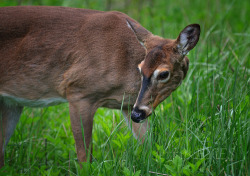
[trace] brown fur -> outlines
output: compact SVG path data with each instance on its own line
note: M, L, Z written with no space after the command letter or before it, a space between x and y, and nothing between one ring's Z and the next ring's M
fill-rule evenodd
M8 138L6 130L9 128L12 111L18 112L13 117L17 123L23 104L16 102L9 104L5 94L28 100L37 101L50 98L62 98L67 100L69 104L71 123L76 144L77 154L79 161L86 161L86 156L81 128L81 123L83 124L86 146L90 146L92 132L93 116L98 107L120 108L123 101L123 109L127 110L135 103L141 84L141 76L136 68L144 60L142 71L146 77L150 77L156 68L163 64L167 66L173 75L167 85L170 89L163 94L159 94L163 85L159 85L146 92L142 102L146 105L153 101L154 108L174 90L185 76L188 68L188 59L181 60L179 52L174 52L179 41L166 39L153 35L133 19L120 12L107 12L61 7L37 7L28 6L24 7L5 7L0 9L0 118L1 122L0 139L0 149L5 146L4 141ZM132 128L136 135L143 139L142 134L146 133L147 125L142 125L142 133L139 132L140 125L133 122ZM3 166L3 153L0 151L0 167ZM140 45L139 41L143 42L147 49ZM150 96L154 97L155 101L149 100ZM14 128L16 123L10 125Z

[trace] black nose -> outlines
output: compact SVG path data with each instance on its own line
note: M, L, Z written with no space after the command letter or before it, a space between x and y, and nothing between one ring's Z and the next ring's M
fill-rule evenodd
M136 107L132 110L131 114L131 118L134 122L139 123L146 118L146 113L142 110L141 110Z

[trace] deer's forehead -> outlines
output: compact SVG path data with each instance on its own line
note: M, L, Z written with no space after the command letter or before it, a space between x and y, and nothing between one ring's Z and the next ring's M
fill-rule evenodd
M172 71L174 66L173 59L171 59L171 57L169 53L159 52L157 53L151 54L149 53L144 61L139 64L138 66L139 68L143 73L146 77L150 77L154 72L156 69L165 70L167 69L168 70Z

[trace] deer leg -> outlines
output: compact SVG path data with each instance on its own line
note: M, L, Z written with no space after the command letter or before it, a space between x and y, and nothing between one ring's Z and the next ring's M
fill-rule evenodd
M79 162L86 162L87 160L87 154L90 154L90 162L92 158L91 147L92 132L93 124L93 119L96 109L94 106L87 101L82 100L80 101L74 102L70 102L69 105L71 124L73 133L76 145L77 157Z
M14 131L17 123L19 120L23 107L19 106L8 106L3 103L5 102L0 102L0 168L4 166L4 151L5 145L6 147L8 143L10 138Z
M123 110L124 117L127 123L129 128L132 130L133 134L133 136L137 139L139 139L143 144L144 142L144 141L147 136L147 132L150 126L149 121L148 123L148 119L147 119L142 123L137 123L133 122L128 114L128 111L125 111Z

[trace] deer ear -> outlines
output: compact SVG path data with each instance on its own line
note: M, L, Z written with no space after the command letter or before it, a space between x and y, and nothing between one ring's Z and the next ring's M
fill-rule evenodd
M198 24L192 24L187 26L182 30L177 39L177 48L179 52L183 55L186 55L190 50L194 48L199 40L200 32L200 25Z
M139 42L144 43L149 36L149 35L153 34L147 30L138 23L135 21L129 20L131 19L125 19L127 20L127 24L130 29L131 27L131 29L135 34Z

